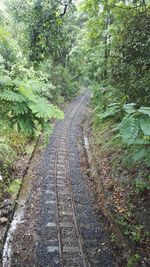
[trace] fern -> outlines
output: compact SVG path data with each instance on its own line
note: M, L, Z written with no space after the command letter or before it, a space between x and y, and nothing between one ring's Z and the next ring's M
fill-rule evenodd
M138 138L132 143L135 145L147 145L145 146L150 145L150 141L143 138L144 139L140 138Z
M14 115L18 115L22 114L20 115L27 114L29 112L29 108L27 107L26 103L20 103L22 104L17 104L16 106L16 103L13 107L12 105L12 112Z
M48 119L53 117L54 118L63 119L63 112L59 110L58 109L58 108L53 105L48 103L46 99L37 97L35 102L33 102L29 103L29 106L32 111L36 116L38 118L43 118L44 120L48 120Z
M136 112L135 106L137 105L134 103L130 103L128 104L124 104L123 107L126 113L130 114L134 114L132 113Z
M36 128L35 123L33 119L31 119L31 117L20 116L16 118L15 118L18 125L18 129L25 133L29 135L33 135Z
M12 102L16 102L21 103L26 102L26 100L24 96L18 93L11 91L9 91L5 90L5 91L0 93L0 97L3 101L4 100Z
M150 136L150 118L147 116L143 116L139 118L140 125L141 129L142 130L144 135L146 136Z
M135 161L142 159L145 155L147 149L144 147L141 149L142 148L138 149L140 148L136 149L136 151L134 152L133 159Z
M16 124L18 125L18 129L30 135L33 135L37 125L41 125L42 129L44 126L44 122L48 121L51 118L63 119L64 117L63 112L60 110L55 106L49 103L47 99L38 95L37 92L34 92L31 87L28 87L22 83L21 84L18 88L18 92L11 91L5 90L4 92L0 93L0 99L2 100L10 103L10 112L8 112L9 116L10 122L12 125Z
M32 87L27 87L23 85L20 85L18 88L19 92L25 97L29 100L34 102L35 101L36 103L36 95L34 94L32 89L30 88Z
M150 107L140 107L142 108L138 109L138 113L139 112L143 114L148 115L150 118Z
M29 101L29 108L30 108L37 118L42 118L45 120L47 120L52 117L54 118L63 119L63 112L58 109L58 108L51 104L49 104L46 98L38 96L37 93L35 94L31 88L26 88L25 86L21 86L20 85L19 90Z

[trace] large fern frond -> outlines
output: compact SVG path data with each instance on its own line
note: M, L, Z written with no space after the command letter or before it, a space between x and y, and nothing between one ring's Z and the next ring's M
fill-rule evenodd
M146 136L150 136L150 117L146 116L142 116L144 117L139 118L140 126L142 130L144 135Z
M142 108L138 109L138 113L139 112L143 114L150 116L150 107L141 107Z
M6 90L0 93L0 99L11 102L17 102L22 103L26 101L25 97L19 93L18 93L11 91Z
M135 112L136 112L135 105L136 107L136 103L127 103L129 104L124 104L123 107L126 113L131 114Z
M49 104L45 98L38 98L36 100L38 101L34 102L31 102L29 105L29 106L32 111L36 116L38 118L44 118L46 120L53 117L54 118L63 119L64 116L62 111L60 110L55 106L51 104Z
M29 112L29 108L27 107L26 103L22 103L20 104L19 102L17 105L16 103L13 107L12 105L12 111L14 115L19 115L22 114L20 115L27 114Z
M20 85L18 88L19 92L25 97L29 100L34 102L35 101L36 103L36 95L32 92L34 91L30 88L32 87L25 87L24 85Z
M25 133L30 134L32 135L34 132L35 128L34 119L33 121L30 117L20 116L17 120L17 124L19 128L19 130L20 130Z

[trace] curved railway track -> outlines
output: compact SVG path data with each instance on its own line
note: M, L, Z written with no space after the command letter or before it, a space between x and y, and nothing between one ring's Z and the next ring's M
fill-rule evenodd
M39 212L35 220L36 229L34 229L36 234L36 241L34 240L30 243L34 243L34 251L27 247L25 251L21 242L21 228L14 234L14 248L12 252L11 264L4 267L94 267L112 267L117 266L112 255L111 248L109 244L109 237L105 228L99 221L99 217L94 211L95 200L86 175L82 174L80 170L80 158L78 146L78 142L80 134L80 127L87 102L90 94L86 93L81 96L76 98L66 109L64 121L57 122L48 146L46 150L41 164L39 173L40 181L40 192L39 199L36 204L39 210ZM22 226L24 230L30 232L29 221L26 226ZM32 199L29 198L27 206L32 204ZM24 261L22 255L26 253L28 255ZM35 259L29 257L33 253ZM16 252L19 246L19 253ZM30 249L30 253L27 252Z

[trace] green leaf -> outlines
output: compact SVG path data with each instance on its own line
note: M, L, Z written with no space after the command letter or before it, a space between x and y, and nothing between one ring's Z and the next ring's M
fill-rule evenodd
M135 109L134 107L137 105L134 103L130 103L128 104L124 104L123 109L124 107L124 110L129 114L131 114L137 111Z
M136 161L137 161L145 157L147 150L144 146L143 148L140 148L134 152L133 156L133 160Z
M147 116L143 116L145 117L141 117L139 120L141 129L142 129L144 135L146 136L150 136L150 118Z
M150 141L143 139L135 139L134 141L133 139L133 143L131 139L131 144L142 145L150 145Z
M15 179L10 185L8 189L8 193L9 191L12 195L17 194L20 188L21 184L21 180L17 179Z
M17 122L19 129L23 132L27 134L31 134L32 135L34 131L35 128L34 121L29 117L30 118L22 116L21 117L17 117Z
M132 157L134 161L137 161L144 160L144 161L148 167L149 165L150 167L150 147L142 146L142 147L141 149L141 145L139 148L134 151L136 152L134 152ZM150 145L150 142L149 143Z
M139 112L143 114L147 114L146 115L150 116L150 107L140 107L142 108L138 109Z
M110 104L109 103L108 107L114 107L112 106L119 107L120 107L120 103L119 102L115 102Z
M21 105L19 104L12 107L12 111L14 115L19 115L22 114L20 115L26 114L30 111L29 110L26 104L27 103L22 103Z
M18 89L21 94L29 100L31 101L35 101L36 103L36 95L34 94L32 88L31 90L31 86L30 88L28 87L23 86L25 85L20 85Z
M8 90L5 91L0 93L0 98L7 101L13 102L17 102L22 103L26 101L25 97L23 96L19 93L18 93L11 91L6 91Z
M42 98L38 98L37 100L39 101L35 102L31 102L29 105L29 106L32 111L36 116L38 118L42 118L46 120L50 119L51 118L63 119L64 118L63 113L62 111L57 108L57 107L53 105L48 103L46 99Z
M129 144L138 137L139 131L139 125L137 121L134 117L130 116L125 116L127 117L124 117L119 127L121 136L122 136L123 140Z
M118 105L114 105L112 106L107 108L107 110L98 116L103 120L104 119L110 118L108 117L113 117L117 114L120 113L120 109Z

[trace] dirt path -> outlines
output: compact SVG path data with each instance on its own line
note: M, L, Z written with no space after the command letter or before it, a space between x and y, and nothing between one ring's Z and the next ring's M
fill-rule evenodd
M88 94L84 94L71 103L66 110L65 120L57 123L52 135L48 146L42 159L39 159L33 162L28 174L28 176L32 176L32 187L27 197L25 213L11 241L12 247L11 256L11 260L6 262L3 267L88 267L109 267L118 266L115 262L109 241L109 236L106 229L99 216L95 211L95 198L87 176L81 171L79 141L81 124L86 104L89 98Z

